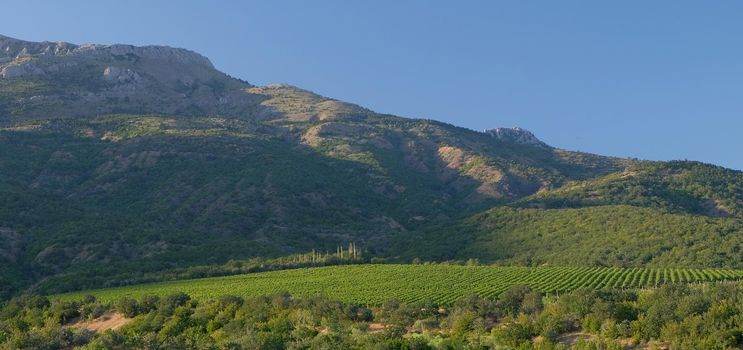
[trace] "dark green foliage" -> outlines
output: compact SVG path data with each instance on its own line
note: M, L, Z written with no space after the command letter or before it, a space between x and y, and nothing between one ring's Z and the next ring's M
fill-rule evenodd
M509 314L513 316L522 312L528 314L533 314L541 310L543 306L541 297L538 292L533 291L530 287L522 285L516 285L501 293L499 297L499 307L506 311Z
M534 335L530 329L526 325L518 323L510 323L492 331L496 341L500 344L515 348L517 348L525 344L529 344Z
M4 169L0 181L0 220L18 242L12 246L16 266L4 274L17 285L24 282L13 273L34 278L75 269L76 277L65 275L46 284L57 290L106 284L118 280L130 279L143 273L207 263L223 263L231 259L276 255L280 252L317 249L333 252L339 243L333 235L349 232L359 235L370 231L374 225L370 221L384 205L383 199L368 188L368 180L353 174L362 174L367 170L352 163L327 159L308 151L292 150L291 145L275 140L229 138L205 140L184 138L140 139L135 142L114 143L57 135L5 133L4 151L0 156L0 166ZM332 203L332 207L311 205L310 199ZM259 239L271 230L270 241ZM71 260L82 261L72 266Z
M159 299L148 297L137 300L118 300L113 305L139 305L139 312L119 330L95 333L78 327L69 327L73 319L59 319L60 312L73 305L82 309L98 304L92 299L63 303L36 297L14 298L0 308L0 348L17 349L58 349L84 345L86 349L347 349L411 349L496 348L500 346L523 349L621 349L620 344L636 344L641 348L668 345L672 348L693 348L716 349L739 348L742 344L743 288L740 284L722 283L696 286L670 285L652 290L633 291L584 289L558 296L543 296L522 287L514 287L496 300L468 297L450 305L438 305L424 302L406 303L389 301L374 309L318 297L298 299L286 293L244 299L232 296L194 301L184 294L175 294ZM542 306L525 311L534 296L538 297ZM520 299L521 311L513 312Z
M140 310L138 304L136 300L131 298L123 298L119 300L115 306L116 311L122 314L127 317L133 317L139 314Z

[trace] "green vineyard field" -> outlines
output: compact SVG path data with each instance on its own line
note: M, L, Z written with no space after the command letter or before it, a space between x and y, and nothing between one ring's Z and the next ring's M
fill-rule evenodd
M285 291L298 296L322 295L333 299L360 304L378 305L389 299L396 299L407 302L427 300L443 304L452 303L469 294L475 294L486 297L495 297L512 285L527 285L546 293L559 293L581 288L642 288L655 287L668 283L703 283L721 281L743 280L743 270L713 269L683 269L568 267L505 267L438 265L378 265L370 264L296 269L220 277L174 281L61 294L56 296L64 300L78 299L85 295L91 294L104 301L110 301L123 297L139 297L145 295L184 292L197 299L206 299L223 295L237 295L245 297L278 293Z

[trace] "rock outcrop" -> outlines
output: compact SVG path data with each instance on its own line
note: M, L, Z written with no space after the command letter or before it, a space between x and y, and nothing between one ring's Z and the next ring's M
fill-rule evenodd
M211 62L205 57L193 51L165 46L147 46L139 47L131 45L116 44L112 45L91 44L79 45L63 42L33 42L16 39L0 35L0 55L5 61L12 60L19 60L25 58L43 56L96 56L103 59L109 59L113 57L120 56L131 58L142 58L179 64L198 65L214 68Z
M0 124L4 115L26 119L45 118L52 114L57 117L80 117L116 113L184 115L220 115L255 119L264 114L265 106L260 106L265 96L248 92L251 85L218 71L206 57L189 50L164 46L101 45L95 44L78 45L64 42L31 42L0 36L0 80L5 80L1 87L9 98L3 103L4 111L0 109ZM32 90L27 87L30 81L34 86Z
M548 147L548 145L541 141L531 132L522 128L517 127L513 128L497 128L484 130L484 132L499 140L521 144L536 146Z

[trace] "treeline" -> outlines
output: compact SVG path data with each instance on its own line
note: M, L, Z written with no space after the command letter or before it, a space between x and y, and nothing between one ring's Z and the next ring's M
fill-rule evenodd
M156 269L151 272L142 272L137 269L127 271L111 276L107 274L96 274L96 270L84 271L71 275L64 275L52 278L37 286L35 292L42 294L51 294L104 287L114 287L127 285L158 282L187 279L223 276L298 268L315 267L383 262L383 259L368 257L357 244L352 242L345 246L338 246L334 252L315 250L309 252L272 258L257 257L244 260L230 260L220 265L203 265L170 269L161 271Z
M5 303L0 310L0 349L367 349L621 349L630 346L682 349L733 349L743 347L743 285L730 283L698 286L670 285L648 291L580 290L558 296L544 296L524 286L515 286L505 291L495 300L471 296L451 305L439 305L429 302L404 303L389 301L375 308L339 302L321 297L298 299L286 293L244 299L229 295L207 300L195 300L182 293L159 296L146 296L140 299L123 298L110 304L102 303L91 297L72 302L51 301L43 297L20 297ZM80 326L80 320L94 320L112 309L130 319L122 328L95 333Z

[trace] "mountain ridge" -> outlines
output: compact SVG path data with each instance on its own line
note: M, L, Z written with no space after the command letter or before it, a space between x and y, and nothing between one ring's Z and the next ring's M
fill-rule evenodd
M0 35L0 52L3 57L10 57L14 59L44 55L62 56L71 55L103 55L108 54L117 56L136 55L159 59L172 62L201 64L210 68L215 68L208 58L194 51L162 45L137 46L125 44L74 44L66 42L33 42Z

